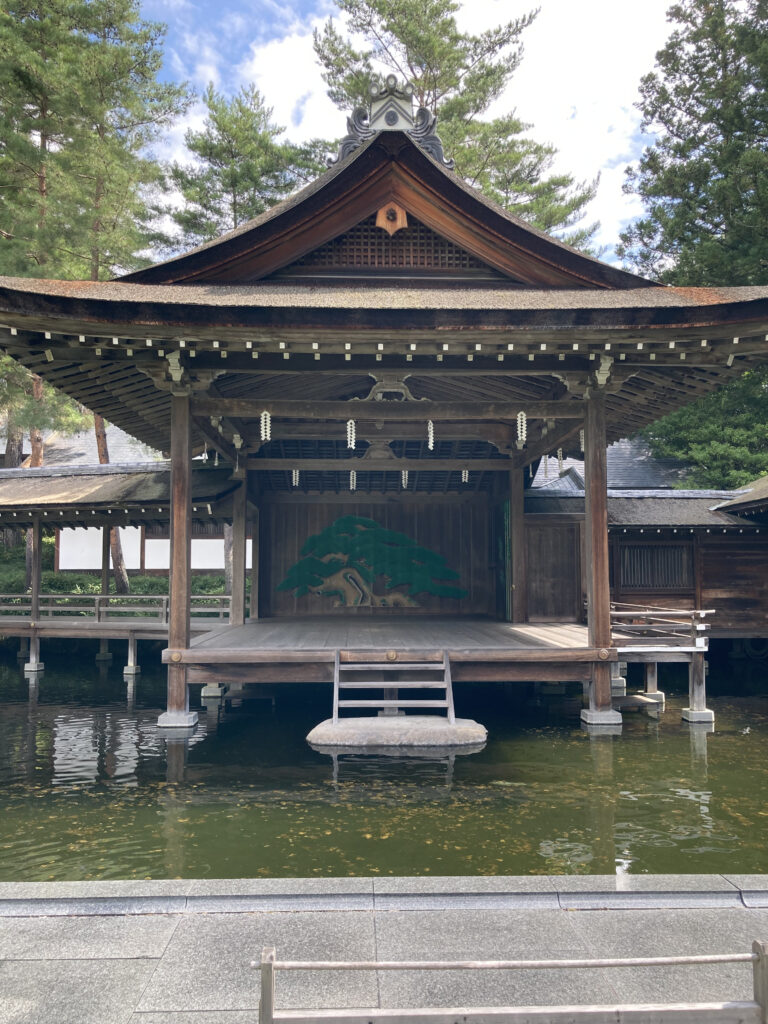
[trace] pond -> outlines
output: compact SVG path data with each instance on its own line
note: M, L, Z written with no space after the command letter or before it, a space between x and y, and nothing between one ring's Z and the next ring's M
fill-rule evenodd
M768 870L768 686L763 665L726 662L710 684L716 731L681 723L680 710L686 703L684 675L672 666L659 680L670 696L664 715L626 712L621 736L590 736L579 723L580 688L534 696L521 686L458 685L457 713L474 716L489 727L488 743L480 753L436 757L342 755L335 758L310 750L303 738L312 726L329 714L330 695L322 686L284 686L275 700L245 701L222 716L204 715L191 741L168 740L155 724L164 699L164 674L158 666L139 677L134 698L126 692L119 665L99 672L87 644L76 653L46 651L46 672L31 692L11 652L0 663L0 880L208 877L694 872L763 872Z

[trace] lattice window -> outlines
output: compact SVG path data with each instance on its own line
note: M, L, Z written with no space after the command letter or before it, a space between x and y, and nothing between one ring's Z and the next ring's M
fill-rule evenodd
M676 590L692 588L694 584L693 575L693 553L690 545L677 543L667 544L623 544L620 549L620 586L622 590Z
M375 216L373 215L349 231L315 250L294 263L284 273L300 268L337 269L436 270L445 272L472 271L494 272L487 265L410 216L408 227L398 231L392 236L375 224Z

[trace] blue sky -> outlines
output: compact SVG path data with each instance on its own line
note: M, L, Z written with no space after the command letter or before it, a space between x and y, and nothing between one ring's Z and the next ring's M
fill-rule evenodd
M597 242L605 247L608 260L621 228L641 211L638 201L622 193L625 166L639 155L644 141L639 131L639 113L635 107L640 77L652 68L656 51L663 45L670 29L665 17L668 0L538 0L540 14L524 35L525 58L494 114L515 109L522 119L532 124L531 137L554 145L559 153L553 170L570 172L579 180L590 180L600 173L600 188L587 216L603 224ZM344 133L344 115L327 100L311 46L312 30L337 11L332 0L216 0L143 0L143 17L167 23L164 77L188 81L200 93L211 80L224 93L234 93L242 85L254 81L274 111L274 120L287 128L286 135L297 141L314 136L336 137ZM516 0L474 0L462 4L458 17L462 27L477 32L529 10L533 6ZM198 104L164 142L162 155L184 160L183 134L187 125L200 126L205 113Z

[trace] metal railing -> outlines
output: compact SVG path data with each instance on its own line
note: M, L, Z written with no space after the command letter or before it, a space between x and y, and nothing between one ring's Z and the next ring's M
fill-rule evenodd
M166 624L169 618L169 595L40 594L38 618L48 620L60 617L87 617L98 623L129 618L138 618ZM229 617L231 599L230 595L192 595L190 617L226 621ZM32 617L32 595L0 595L0 616Z
M714 610L668 608L664 607L611 602L611 630L615 647L668 645L686 647L705 651L708 645L707 632L710 628L704 619L715 614Z
M531 1024L536 1021L549 1024L607 1023L668 1024L685 1021L689 1024L768 1024L768 942L754 941L751 953L635 958L601 959L472 961L277 961L275 948L264 948L260 962L252 962L250 967L261 970L261 991L259 1007L259 1024L271 1024L275 1021L308 1024L319 1021L349 1024L413 1024L424 1021L434 1024L486 1024L491 1021L506 1024ZM439 970L502 971L644 967L725 964L751 963L753 971L753 1000L692 1003L587 1005L465 1008L353 1009L275 1010L275 975L277 971L434 971Z

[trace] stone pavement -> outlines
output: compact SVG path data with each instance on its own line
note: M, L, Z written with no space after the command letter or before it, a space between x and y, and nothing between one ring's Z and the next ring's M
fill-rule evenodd
M0 883L0 1024L256 1024L260 975L248 967L265 946L276 946L278 959L479 959L605 957L750 952L753 938L768 939L768 876L552 876L468 878L380 878L60 883ZM478 1005L730 1000L752 998L751 967L747 964L589 971L461 972L329 972L277 974L277 1007Z

